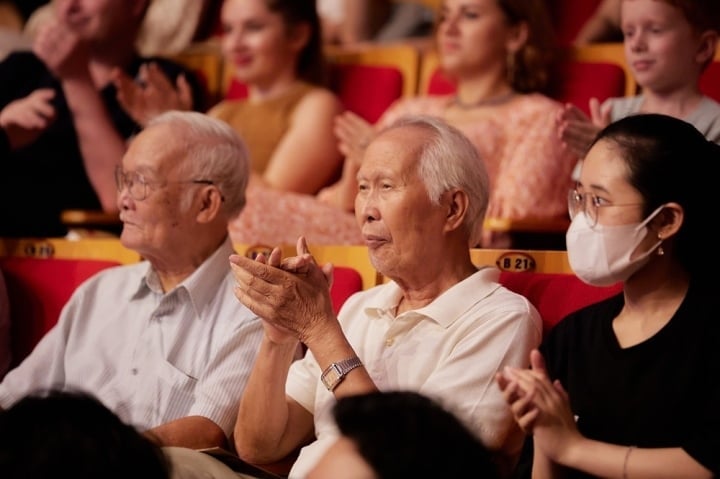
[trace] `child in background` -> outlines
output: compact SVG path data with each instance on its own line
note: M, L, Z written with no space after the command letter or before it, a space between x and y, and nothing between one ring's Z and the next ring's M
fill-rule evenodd
M711 141L720 142L720 104L704 95L699 88L699 79L714 57L720 29L720 3L716 0L621 0L621 23L624 39L626 59L638 84L643 89L639 95L625 98L610 98L601 104L594 97L590 102L591 118L574 105L568 104L557 118L559 134L566 147L582 159L598 131L612 121L637 113L660 113L682 119L692 124Z

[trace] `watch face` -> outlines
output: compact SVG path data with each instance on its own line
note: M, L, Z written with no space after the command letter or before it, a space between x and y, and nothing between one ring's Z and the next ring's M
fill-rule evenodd
M342 376L337 364L333 363L330 367L328 367L322 375L321 379L323 383L328 390L332 391L339 382Z
M321 380L329 391L333 391L342 380L346 376L348 372L357 367L362 366L362 361L356 356L336 363L332 363L321 375Z

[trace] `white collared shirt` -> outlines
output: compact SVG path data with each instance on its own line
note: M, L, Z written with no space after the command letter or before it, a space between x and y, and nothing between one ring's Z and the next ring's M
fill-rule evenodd
M492 449L500 449L511 458L517 458L522 444L522 436L495 381L495 374L507 366L528 367L530 350L540 344L542 333L540 316L528 300L498 284L499 270L486 267L452 287L425 307L393 316L401 296L400 288L393 282L355 294L346 301L338 315L346 336L380 390L413 390L435 398L456 414ZM336 399L319 380L321 371L310 351L304 359L292 364L286 387L287 393L313 414L317 440L303 448L291 471L290 478L303 478L338 435L331 414Z

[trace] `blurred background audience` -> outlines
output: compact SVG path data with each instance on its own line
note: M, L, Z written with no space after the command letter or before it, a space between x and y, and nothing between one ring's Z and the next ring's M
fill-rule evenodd
M434 13L430 7L419 2L411 2L387 0L317 0L317 6L322 22L323 39L326 44L349 45L364 42L389 42L428 35L432 28Z
M713 142L720 142L720 104L703 93L700 88L700 80L703 73L714 59L720 32L720 3L715 0L623 0L620 5L624 35L625 57L635 79L641 90L636 96L611 98L601 104L594 98L590 100L590 118L576 105L568 104L557 118L558 126L563 143L580 158L584 156L589 146L601 128L614 121L629 115L641 113L661 113L679 118L691 123Z
M61 212L66 209L101 209L107 212L117 212L114 171L126 149L126 141L141 128L118 103L114 81L120 75L137 78L149 62L175 83L191 93L190 108L204 109L204 93L193 73L165 58L143 58L136 52L134 41L148 5L148 0L56 0L52 19L42 24L34 40L32 52L13 52L0 65L0 155L3 159L4 173L0 177L0 203L6 205L0 212L0 234L4 236L64 236L68 231L61 221Z
M504 219L555 219L566 216L565 192L571 185L570 173L577 159L563 149L556 127L548 118L555 118L563 106L542 93L547 86L551 58L547 55L552 49L552 30L543 0L446 0L439 15L435 40L443 73L456 84L456 92L448 95L427 95L401 100L391 107L373 127L356 115L348 112L339 118L336 129L342 150L346 157L342 178L339 182L321 192L320 198L341 208L352 210L354 197L357 190L356 175L364 146L377 128L381 128L400 116L408 113L425 114L443 118L466 134L475 145L490 173L491 193L488 217ZM509 235L486 231L480 244L484 247L511 247Z

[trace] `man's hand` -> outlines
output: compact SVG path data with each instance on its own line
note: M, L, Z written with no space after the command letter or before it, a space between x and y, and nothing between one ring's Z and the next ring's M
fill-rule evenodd
M298 241L297 256L281 260L279 250L275 249L266 260L262 254L254 260L237 255L230 256L231 267L237 284L235 291L237 298L256 314L270 324L274 329L270 330L266 328L272 339L281 342L288 342L288 334L306 344L313 338L322 337L327 327L337 327L337 320L334 314L329 291L332 274L332 265L320 268L309 253L305 242L303 238Z

